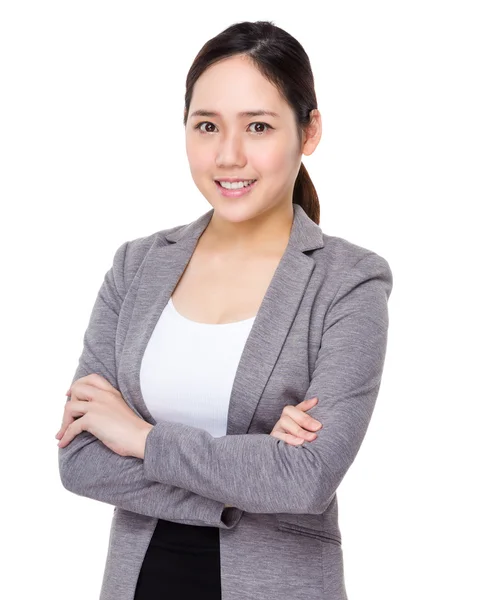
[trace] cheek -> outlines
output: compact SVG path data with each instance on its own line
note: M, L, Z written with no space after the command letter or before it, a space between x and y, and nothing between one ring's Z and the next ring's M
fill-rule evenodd
M277 176L290 170L294 160L293 152L291 152L282 146L268 148L252 157L252 164L256 170L265 176Z
M192 141L187 140L186 145L186 151L189 164L191 171L194 175L206 173L213 165L213 158L205 145L203 146Z

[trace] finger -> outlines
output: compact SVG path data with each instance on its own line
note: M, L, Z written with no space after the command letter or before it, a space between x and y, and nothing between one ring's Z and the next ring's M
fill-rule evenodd
M64 426L65 425L61 426L60 430L56 433L55 438L60 440L63 435L67 426L64 427Z
M306 429L313 431L319 430L322 426L321 422L297 408L296 406L286 405L282 412L282 416L286 415L293 419L297 424Z
M71 442L73 438L84 430L84 426L85 420L82 418L74 421L66 430L63 436L58 443L58 446L62 448L66 446Z
M90 407L89 403L83 400L79 400L76 398L69 401L65 409L67 419L73 417L74 420L85 415L89 411Z
M72 387L72 394L71 398L75 398L78 400L90 402L100 397L100 392L105 394L105 391L112 391L110 390L102 389L93 385L91 379L91 383L85 382L81 382L79 379Z
M86 414L89 408L88 403L75 399L66 402L62 424L60 429L56 435L56 439L61 439L65 433L66 429L74 422L80 417Z
M77 420L73 417L68 417L70 418L66 418L62 424L62 426L59 430L55 435L56 439L61 440L67 428L68 427Z
M57 439L61 439L64 433L66 428L74 421L74 419L70 414L68 408L69 403L73 400L66 400L64 408L64 411L61 426L58 432L56 433L55 438Z
M283 415L279 421L278 426L286 432L294 436L312 441L317 438L317 434L311 431L306 430L295 422L289 415Z
M64 420L60 429L57 433L55 437L57 438L55 439L61 439L63 436L68 426L76 420L72 417L66 417Z
M85 384L107 391L111 391L115 389L108 380L101 376L95 373L92 373L76 380L71 386L70 391L74 385L81 384Z
M295 406L303 410L307 410L312 406L313 406L318 403L318 399L319 398L315 397L314 398L310 398L303 401L297 405Z
M79 379L71 386L71 395L70 400L67 400L65 404L63 421L60 430L56 435L56 439L61 439L67 429L75 419L83 416L90 409L89 404L93 401L102 398L102 394L115 391L117 394L117 390L108 384L110 387L104 386L102 389L91 384L95 381L95 377L90 375ZM86 380L91 382L86 384Z
M281 431L275 431L270 434L271 436L286 442L287 443L291 445L300 445L306 441L306 440L303 439Z

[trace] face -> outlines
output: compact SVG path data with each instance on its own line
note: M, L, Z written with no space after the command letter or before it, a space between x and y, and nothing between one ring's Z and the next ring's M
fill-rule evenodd
M208 68L200 77L195 84L186 124L186 148L191 173L195 184L220 217L233 222L247 220L268 211L285 210L291 206L293 189L300 166L302 153L310 154L313 150L308 143L304 145L299 143L294 113L275 87L263 77L245 56L238 55L221 61ZM239 190L225 190L215 181L223 178L236 179L245 181L256 180L241 196ZM270 111L274 115L243 115L247 112ZM207 111L211 114L196 115L196 111Z

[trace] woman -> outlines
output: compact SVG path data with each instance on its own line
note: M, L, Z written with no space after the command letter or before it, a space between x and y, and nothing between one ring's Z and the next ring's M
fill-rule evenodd
M380 385L386 349L388 322L387 302L392 288L392 273L384 257L341 238L321 233L317 194L300 157L313 153L322 134L310 62L299 42L270 22L236 23L205 44L188 72L184 119L187 153L194 182L213 208L188 225L179 225L120 245L99 292L84 339L84 346L66 404L59 439L59 464L62 483L68 490L115 506L100 600L152 600L161 598L345 600L346 596L336 490L358 451L368 427Z

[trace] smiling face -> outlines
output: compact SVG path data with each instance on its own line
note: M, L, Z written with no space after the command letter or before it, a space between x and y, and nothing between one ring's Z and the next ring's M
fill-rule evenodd
M271 83L266 80L246 56L236 55L210 66L199 78L194 87L186 125L186 148L191 174L198 189L222 218L234 222L250 219L268 210L285 210L291 206L293 189L300 166L303 148L298 138L295 116L291 108ZM233 190L225 192L215 180L224 178L249 181L255 179L256 183L243 195ZM268 111L277 115L261 114L244 114Z

